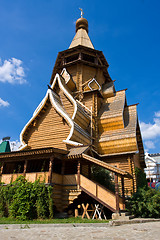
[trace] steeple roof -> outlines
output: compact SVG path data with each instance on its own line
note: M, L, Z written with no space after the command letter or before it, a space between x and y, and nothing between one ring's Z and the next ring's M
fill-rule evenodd
M71 48L75 47L79 45L87 47L94 49L94 47L88 35L88 23L87 19L86 19L82 17L80 18L76 21L76 34L69 47L70 48Z

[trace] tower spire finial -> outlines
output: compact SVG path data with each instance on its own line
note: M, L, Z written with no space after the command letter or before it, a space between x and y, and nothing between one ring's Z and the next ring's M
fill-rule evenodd
M81 18L83 18L84 13L82 8L79 8L79 9L81 12Z

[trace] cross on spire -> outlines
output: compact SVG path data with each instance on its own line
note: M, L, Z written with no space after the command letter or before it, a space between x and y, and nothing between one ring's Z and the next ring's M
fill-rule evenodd
M83 18L84 13L82 8L79 8L81 12L81 18Z

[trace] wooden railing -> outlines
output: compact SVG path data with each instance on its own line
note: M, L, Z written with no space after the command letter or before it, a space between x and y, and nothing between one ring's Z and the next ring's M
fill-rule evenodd
M39 179L41 182L44 181L46 182L44 183L48 183L48 172L39 172L35 173L26 173L25 176L26 179L31 182L35 182L34 181ZM16 180L17 178L18 177L22 175L23 177L23 173L14 173L12 174L2 174L1 181L3 183L8 184Z
M82 190L95 199L104 205L111 210L115 212L116 210L116 195L109 190L99 185L99 184L92 181L82 175L80 175L80 186ZM123 201L121 197L119 197L119 207L120 209L124 209Z
M73 174L75 175L64 175L63 178L63 184L66 185L77 185L77 174Z

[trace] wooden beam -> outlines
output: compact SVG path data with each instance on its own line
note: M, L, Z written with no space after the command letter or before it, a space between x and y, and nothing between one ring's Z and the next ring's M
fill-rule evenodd
M24 164L24 168L23 175L25 178L27 169L28 161L28 160L25 160Z
M124 177L121 176L121 180L122 192L123 208L125 209L125 197L124 184Z
M54 157L53 154L50 158L49 164L49 168L48 179L48 183L51 183L52 181L52 177L53 165Z
M116 202L116 212L119 213L119 193L118 180L118 176L119 175L115 174L115 188Z
M77 180L78 190L80 187L80 161L78 161L77 168Z
M1 179L3 172L4 162L2 162L0 169L0 181L1 183Z

